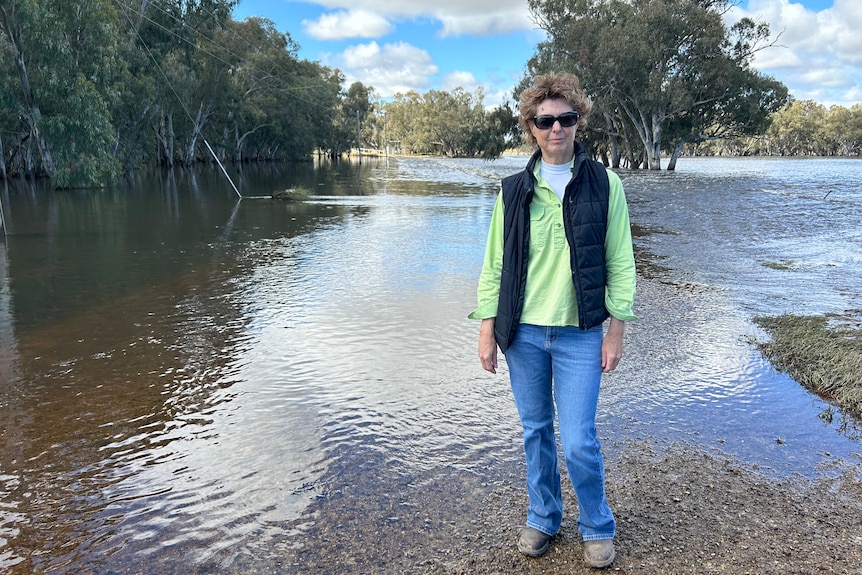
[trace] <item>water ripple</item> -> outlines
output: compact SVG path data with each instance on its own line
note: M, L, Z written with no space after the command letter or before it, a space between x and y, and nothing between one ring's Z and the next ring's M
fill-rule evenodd
M415 160L337 174L302 206L244 201L177 192L171 208L147 199L130 211L135 195L118 196L122 214L154 212L149 229L128 240L133 249L121 256L112 252L120 242L87 234L89 249L64 251L65 244L34 237L30 251L10 252L9 262L34 262L34 268L10 268L11 281L0 293L15 295L14 332L0 334L14 343L2 356L0 374L11 374L0 412L0 567L15 575L33 572L153 572L226 571L241 557L268 567L320 517L309 511L335 497L379 497L382 484L429 488L423 497L445 496L432 481L441 468L483 477L489 468L519 470L522 463L521 432L509 389L504 357L497 376L481 371L476 356L477 322L470 322L487 226L501 177L520 168L525 158L505 158L491 163L474 160ZM818 415L829 406L765 363L750 342L764 335L751 323L751 315L786 311L819 312L861 307L859 164L841 164L842 187L831 164L742 161L733 165L685 158L677 174L622 172L631 207L642 274L638 289L638 320L627 325L626 353L619 369L604 378L599 414L600 436L610 440L657 435L715 445L784 476L814 470L824 451L843 457L859 447ZM80 285L81 253L98 254L108 252L92 286ZM115 285L105 279L106 270L116 270ZM42 285L64 286L45 296Z

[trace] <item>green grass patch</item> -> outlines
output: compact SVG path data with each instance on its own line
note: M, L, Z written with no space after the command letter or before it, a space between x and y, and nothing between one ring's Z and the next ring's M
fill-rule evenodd
M765 267L777 270L788 270L792 269L793 261L791 260L786 260L779 262L764 262L762 265Z
M311 194L311 190L306 187L301 186L277 191L272 194L273 199L285 201L303 201L309 198Z
M788 314L775 317L755 316L754 321L768 332L771 337L769 342L758 342L758 347L763 355L778 369L787 373L796 381L825 399L834 403L856 417L862 417L862 318L862 310L853 310L844 315L802 316Z

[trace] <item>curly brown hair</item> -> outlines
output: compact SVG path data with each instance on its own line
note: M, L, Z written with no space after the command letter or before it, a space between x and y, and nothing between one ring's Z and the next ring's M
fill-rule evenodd
M554 73L556 74L539 75L535 77L532 85L521 93L519 108L520 115L519 120L520 125L529 143L535 144L536 140L530 128L539 105L546 99L558 99L565 100L576 111L581 115L576 129L581 130L586 124L586 119L592 108L592 102L581 87L579 78L575 74L569 73Z

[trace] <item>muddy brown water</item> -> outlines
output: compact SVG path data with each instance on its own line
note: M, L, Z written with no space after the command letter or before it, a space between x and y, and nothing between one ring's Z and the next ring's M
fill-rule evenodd
M393 526L422 514L387 499L391 493L408 493L409 506L435 508L453 522L471 517L471 490L486 481L521 474L519 427L508 390L505 365L496 377L482 372L475 357L477 323L465 319L473 306L486 230L500 177L521 168L524 157L496 161L405 159L255 168L232 174L245 200L216 172L147 173L103 190L49 192L38 185L16 183L1 190L8 235L0 247L0 569L10 573L106 573L235 572L304 572L301 562L282 565L285 550L303 545L303 524L361 520L364 513L384 513ZM852 419L824 417L832 408L760 359L750 340L764 336L750 320L759 314L844 312L862 307L862 160L684 159L676 173L621 172L630 204L640 271L637 322L629 323L624 364L604 381L599 424L606 445L654 436L721 450L778 477L815 474L825 461L859 457L860 433ZM259 197L295 185L312 190L309 201L289 204ZM327 501L356 500L351 518L327 516ZM361 564L350 572L374 572Z

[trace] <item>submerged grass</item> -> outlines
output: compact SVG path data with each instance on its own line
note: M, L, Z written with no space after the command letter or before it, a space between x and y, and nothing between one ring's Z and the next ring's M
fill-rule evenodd
M285 201L303 201L308 199L311 194L311 189L300 186L277 191L272 194L272 198L275 199Z
M760 351L778 369L786 372L795 380L815 393L836 404L857 418L862 417L862 318L862 310L853 310L844 315L804 316L789 314L773 317L756 316L753 320L770 334L771 341L758 344Z
M779 262L764 262L763 266L773 269L780 270L791 270L794 262L791 260L786 260Z

